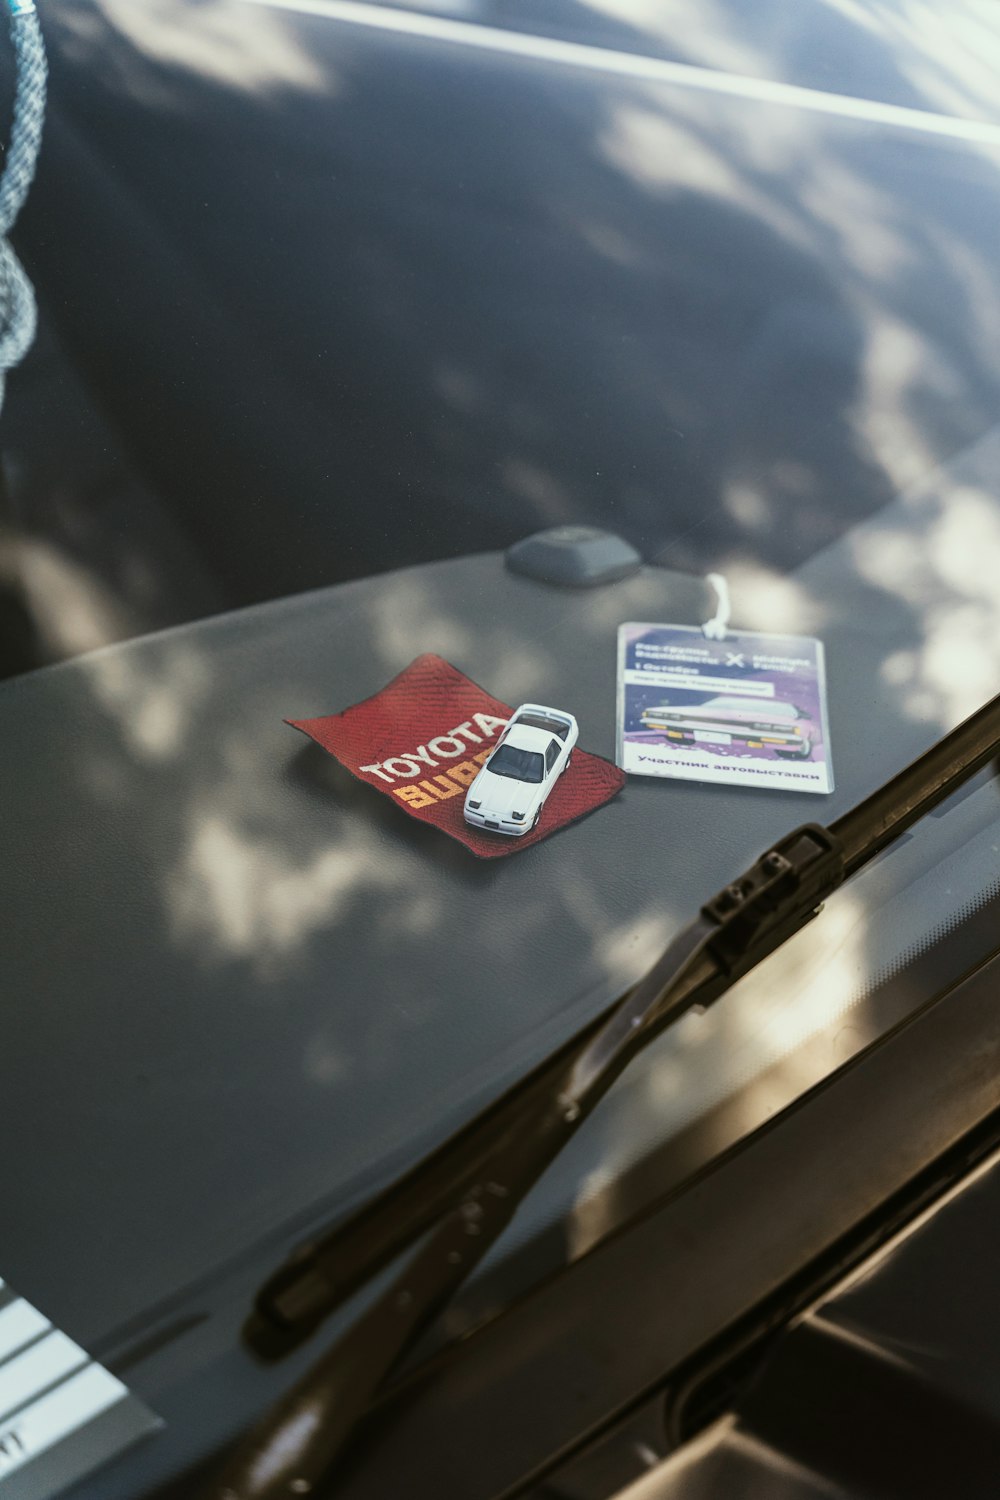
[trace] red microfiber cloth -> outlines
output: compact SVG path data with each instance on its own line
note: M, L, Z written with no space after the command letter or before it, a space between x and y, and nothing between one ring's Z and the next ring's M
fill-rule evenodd
M416 659L376 695L342 712L311 719L285 721L313 739L357 777L392 799L404 813L447 832L481 858L501 857L531 846L611 799L625 783L624 773L605 759L575 748L569 769L561 776L546 802L537 828L517 838L468 826L463 817L464 796L514 710L492 696L442 658L428 653Z

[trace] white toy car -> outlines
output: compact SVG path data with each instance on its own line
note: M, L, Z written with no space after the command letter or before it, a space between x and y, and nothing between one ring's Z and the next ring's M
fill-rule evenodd
M538 824L545 802L561 774L567 769L578 738L578 723L571 714L534 704L523 704L514 712L492 753L467 791L463 815L468 824L512 836L522 836Z

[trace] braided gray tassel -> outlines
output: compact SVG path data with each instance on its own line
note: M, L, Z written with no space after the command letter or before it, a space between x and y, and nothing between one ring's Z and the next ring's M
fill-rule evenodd
M0 182L0 402L2 406L6 373L21 361L33 342L38 318L32 285L7 239L25 200L35 174L45 114L47 71L43 40L32 0L8 0L11 18L11 31L16 60L16 88L11 138Z

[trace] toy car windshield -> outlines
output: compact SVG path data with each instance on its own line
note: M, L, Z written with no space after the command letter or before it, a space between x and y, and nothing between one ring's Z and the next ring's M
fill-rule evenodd
M502 744L488 762L488 770L496 775L529 783L542 783L544 770L543 756L539 753L518 748L509 744Z

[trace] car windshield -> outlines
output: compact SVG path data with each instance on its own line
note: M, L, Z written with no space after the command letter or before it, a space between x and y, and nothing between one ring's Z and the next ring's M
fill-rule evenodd
M540 7L489 0L36 0L50 66L38 168L0 263L0 768L3 868L0 991L5 997L0 1138L18 1149L4 1184L0 1309L8 1281L163 1404L162 1486L252 1418L258 1373L236 1368L200 1438L177 1412L213 1412L207 1370L229 1371L257 1269L365 1202L455 1135L632 987L688 919L795 825L833 823L995 694L1000 673L1000 7L980 4L550 0ZM615 1235L620 1221L849 1067L985 957L1000 838L1000 798L987 775L831 899L790 952L662 1039L617 1083L553 1182L524 1208L448 1331L473 1329L543 1276ZM17 59L5 25L0 29L1 157L23 193L31 131L10 146ZM878 987L922 956L934 972L883 1006ZM488 765L496 805L468 792ZM201 1325L210 1282L223 1312Z
M488 762L487 769L494 775L533 784L541 783L544 776L544 764L542 755L537 752L515 747L509 743L505 743L496 750Z

